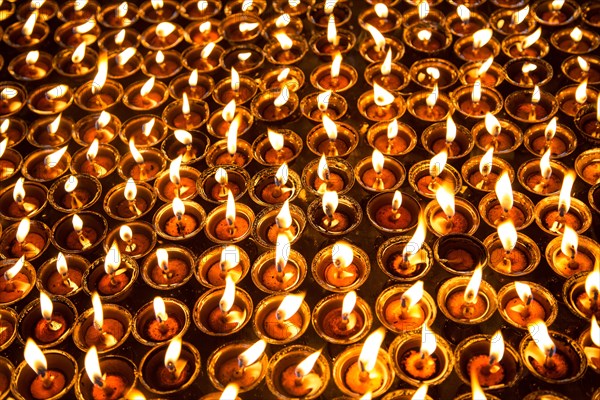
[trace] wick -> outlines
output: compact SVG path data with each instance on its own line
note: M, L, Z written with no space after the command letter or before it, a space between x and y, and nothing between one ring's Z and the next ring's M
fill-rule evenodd
M89 161L96 174L99 176L102 176L106 174L107 172L107 170L96 162L95 163L95 159L93 159Z
M126 251L131 253L131 252L135 251L135 250L137 246L133 241L134 240L130 239L126 241L126 247L125 249Z
M176 225L178 233L181 236L185 236L185 227L182 220L182 214L178 213L176 216L177 220Z
M398 220L401 218L401 213L400 208L396 209L392 208L393 214L392 219L397 221Z
M384 189L384 183L381 176L383 174L380 172L375 173L377 174L375 181L372 186L373 189L382 190Z
M510 258L510 255L511 251L506 251L502 261L503 265L506 267L509 272L512 272L512 262ZM529 300L526 305L527 305L531 302Z
M81 208L83 204L81 200L80 201L78 197L76 191L72 191L74 192L70 193L70 198L71 208L73 209L77 209Z
M102 108L103 109L107 107L108 105L103 99L100 95L99 91L98 93L90 99L94 105L98 108Z
M428 186L428 189L433 192L435 192L438 188L439 187L438 176L433 176L429 175L431 176L431 180Z
M234 236L237 229L235 225L235 221L227 219L228 227L228 231L229 235Z
M336 140L330 138L327 153L329 157L337 157L339 154L337 148L335 144Z
M44 389L48 389L52 386L54 379L54 377L49 374L48 375L46 370L42 368L39 369L38 374L40 376L42 380L42 384L44 388Z
M147 179L147 175L144 161L143 161L139 163L138 162L138 166L140 171L139 175L140 179L141 180L143 181Z
M129 200L129 205L128 207L130 211L134 214L138 216L142 214L141 210L137 207L136 200L137 199L132 199L134 200Z
M117 284L116 279L115 281L115 276L114 272L113 272L109 274L110 279L110 283L111 285L116 286Z
M219 197L226 197L227 195L227 189L228 189L226 184L219 184L220 186Z
M386 106L377 106L376 109L375 113L377 117L382 118L386 117L390 112L390 106L388 105L384 105Z
M86 237L84 231L83 233L83 229L76 231L78 238L79 241L83 249L86 249L91 246L91 243L87 237Z

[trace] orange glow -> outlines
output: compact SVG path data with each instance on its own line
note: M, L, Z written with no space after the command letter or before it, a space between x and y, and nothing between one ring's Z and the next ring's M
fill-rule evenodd
M36 344L32 338L28 338L25 347L24 352L24 356L25 360L31 369L37 374L42 376L46 373L47 369L47 362L46 358L44 354L41 350Z
M507 213L513 206L513 197L512 188L508 172L503 171L500 176L496 182L495 189L496 196L504 212Z
M295 371L295 375L301 378L309 374L313 368L321 354L321 349L312 353L308 356L296 366Z
M576 232L572 228L565 224L563 236L561 242L561 251L564 255L573 259L576 257L578 248L578 236Z
M79 44L73 52L71 57L71 61L75 64L79 63L84 59L86 50L86 42L84 41L80 44Z
M523 304L528 305L530 304L533 298L533 294L532 293L531 288L527 283L516 281L515 284L515 289L519 298L523 303Z
M440 185L438 189L435 194L436 200L438 204L444 213L448 218L452 218L455 213L455 198L453 190L445 185Z
M558 209L561 214L565 214L569 211L571 202L571 193L574 182L576 178L576 174L573 170L569 170L564 177L559 196Z
M327 28L326 36L329 43L335 46L339 45L339 38L337 34L337 31L335 22L335 18L334 14L330 14L328 21Z
M85 357L85 369L89 379L96 386L102 386L104 382L103 375L100 366L97 350L95 346L91 346L88 350Z
M283 299L276 311L276 319L279 321L285 321L292 317L293 315L297 313L301 306L305 295L306 294L302 292L298 294L287 294Z
M501 243L504 250L509 253L514 249L518 241L518 237L516 229L512 220L508 219L498 224L497 228L497 232Z
M25 216L19 223L16 234L16 238L17 242L22 244L25 240L30 230L30 219L26 217Z
M362 347L359 357L358 361L359 367L362 372L366 372L370 373L374 369L376 364L379 351L385 337L386 330L382 327L381 327L371 333L366 339Z
M493 33L492 29L487 28L485 29L481 29L477 31L473 34L473 46L476 50L484 46L489 42L492 37Z
M50 321L52 320L53 308L53 303L50 297L45 292L41 291L40 294L40 308L42 316L46 321Z
M252 345L237 357L239 365L243 367L248 367L255 363L263 354L266 348L267 343L262 338Z
M92 83L91 90L92 94L96 94L100 92L104 86L106 82L107 77L108 73L108 69L107 52L103 51L99 53L97 71Z
M293 220L290 212L289 203L289 199L286 199L276 217L276 223L279 228L285 230L290 228L293 222Z
M482 279L482 268L483 268L480 264L474 271L472 276L469 281L464 293L464 301L469 304L475 303L477 296Z
M431 158L429 166L429 172L431 177L434 178L438 177L443 171L445 167L447 160L447 150L444 148L437 154Z
M422 326L422 335L421 341L420 354L425 357L432 355L435 351L437 347L437 343L435 335L428 327L426 322Z
M549 179L552 173L551 165L550 161L551 153L551 149L549 148L540 159L540 168L541 174L544 179Z
M102 330L104 320L103 315L103 309L101 300L98 293L94 292L91 297L93 310L93 324L96 329L100 331Z
M446 141L447 143L451 143L455 140L457 132L457 130L456 125L451 116L452 115L448 115L446 123Z
M351 246L344 242L340 241L336 242L332 248L332 259L335 266L341 269L344 269L351 265L354 257L353 250Z

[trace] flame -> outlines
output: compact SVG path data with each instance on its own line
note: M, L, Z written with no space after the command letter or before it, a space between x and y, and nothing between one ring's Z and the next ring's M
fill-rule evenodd
M236 210L235 201L232 193L229 189L227 194L226 213L226 219L229 225L233 225L236 219Z
M102 129L106 127L110 121L111 119L111 115L105 111L102 111L99 116L95 123L96 128L98 129Z
M225 169L224 169L220 167L216 170L215 175L215 180L221 185L226 185L228 182L228 175Z
M529 35L523 40L521 44L523 48L528 48L538 41L541 36L542 30L540 26L539 28L530 35Z
M451 143L455 140L457 132L457 130L456 125L451 116L452 115L448 115L446 123L446 141L447 143Z
M571 193L574 182L576 178L575 172L572 169L565 174L559 196L558 211L565 215L569 210L571 201Z
M184 91L182 98L182 113L185 117L186 116L190 114L190 106L187 94Z
M91 31L96 25L96 21L94 18L90 18L83 23L73 28L74 33L83 34L85 34Z
M481 81L478 79L477 79L473 87L473 92L472 90L471 98L474 103L478 103L481 99Z
M8 281L12 279L19 273L23 266L25 261L25 257L21 256L14 264L13 266L4 272L4 279Z
M131 201L135 200L137 193L137 187L134 180L130 177L127 181L125 185L124 193L124 197L129 201Z
M567 225L565 225L562 239L561 244L561 252L568 257L574 259L577 254L578 244L578 236L576 232L572 228Z
M599 123L600 121L600 96L598 96L598 98L596 106L596 118Z
M583 37L583 33L581 29L578 27L574 27L570 33L569 35L573 41L578 43L579 42L581 41Z
M5 152L8 145L8 137L6 137L1 141L0 142L0 157L1 159L4 154L4 152ZM8 125L5 123L9 120L4 120L3 124L2 122L2 126Z
M98 293L94 292L91 297L93 310L93 321L94 327L98 330L102 330L104 320L103 315L103 309L100 297Z
M437 341L435 335L428 327L426 321L422 326L421 344L420 349L420 354L426 357L432 355L435 351L437 347Z
M99 54L98 61L97 73L95 76L92 83L91 90L92 94L96 94L100 92L105 85L108 73L108 68L107 53L103 51Z
M238 114L233 120L230 124L227 135L227 147L228 153L232 155L237 152L237 140L238 130L241 123L241 114Z
M327 36L327 41L334 46L337 46L339 43L339 38L337 34L337 31L335 22L335 18L334 14L330 14L328 21L327 27L326 38Z
M394 193L392 201L392 208L395 212L396 211L401 207L402 201L402 195L400 191L396 190Z
M182 342L181 337L177 336L170 341L166 351L164 359L164 363L165 367L171 371L177 372L176 366L178 363L182 347Z
M342 318L347 319L354 309L357 301L357 296L356 291L352 290L345 295L343 299L342 306Z
M116 45L120 47L123 43L126 35L126 33L125 29L122 29L115 35L115 39L114 40Z
M245 33L250 32L258 28L260 24L259 23L255 23L241 22L239 25L239 29L241 33Z
M522 23L525 19L529 13L529 6L527 6L522 9L512 14L511 21L511 25L518 25Z
M266 341L260 339L252 345L237 357L238 361L238 365L241 367L247 367L253 364L261 357L264 352L266 348Z
M197 86L198 80L198 71L197 69L193 69L190 74L188 81L189 86L193 88Z
M90 162L92 161L96 158L99 148L99 141L96 137L92 142L88 149L86 153L86 157Z
M383 171L384 165L384 160L385 162L384 156L379 150L375 149L374 150L372 156L372 160L371 160L374 171L378 174L379 174Z
M486 45L492 37L493 33L492 29L486 28L485 29L481 29L474 33L473 36L473 46L476 50Z
M401 301L403 308L409 310L417 304L422 298L424 293L424 288L423 290L424 285L423 281L419 280L403 293L401 297Z
M420 0L417 5L418 9L419 18L420 20L424 20L428 15L430 11L430 7L428 1L426 0Z
M577 56L577 61L579 66L583 72L588 72L590 68L590 66L588 62L582 57L581 56Z
M26 37L30 36L33 32L38 16L38 11L35 11L31 13L31 14L27 19L23 26L21 30L21 34Z
M119 235L122 240L126 242L130 242L132 239L133 233L131 229L128 225L122 225L119 230Z
M337 126L335 122L330 119L327 115L323 115L322 123L329 139L333 141L337 140Z
M154 312L156 319L160 322L164 322L168 319L168 315L166 312L166 306L164 301L160 296L156 296L153 300L153 306Z
M591 321L590 336L592 341L596 347L600 347L600 327L597 320L595 315L593 315Z
M295 369L295 373L296 377L302 378L310 373L317 361L321 354L321 349L312 353L297 365Z
M544 321L539 320L532 323L528 324L528 330L532 337L534 342L537 346L543 353L546 356L555 354L556 347L550 336L546 325Z
M57 117L47 126L47 129L50 134L56 134L60 126L60 124L62 117L62 113L59 113Z
M504 355L505 350L505 346L503 336L499 329L491 338L490 351L490 359L497 363L501 361Z
M235 383L229 383L225 388L220 397L219 400L235 400L239 397L237 397L239 390L239 386Z
M86 48L86 42L84 41L80 44L79 44L73 52L71 57L71 61L75 64L77 64L81 62L85 56ZM35 64L35 60L34 63L32 64Z
M486 61L482 63L477 72L477 76L481 76L485 74L491 66L494 60L494 56L492 54Z
M68 86L64 84L60 84L55 86L47 91L46 90L45 97L49 100L55 100L60 98L64 96L68 92L69 88Z
M525 305L529 305L532 299L533 299L533 295L531 289L531 288L527 283L516 281L515 284L515 289L519 298Z
M236 110L236 104L235 99L232 99L223 109L221 114L223 119L227 122L232 122L235 116ZM232 72L234 70L233 66L232 68ZM233 77L233 72L232 74L232 79Z
M51 299L45 292L41 291L40 294L40 308L42 316L46 321L51 321L52 317L53 309L53 303Z
M15 184L13 191L13 198L15 202L20 203L23 201L26 195L24 187L24 178L20 177Z
M598 262L596 262L596 265L593 271L589 273L586 279L585 284L585 289L586 293L590 299L594 299L598 296L598 292L600 289L600 270Z
M157 263L160 269L164 271L168 271L169 257L168 252L167 250L163 248L159 248L156 252ZM155 309L156 311L156 306Z
M488 176L490 173L493 167L493 160L494 148L490 147L485 153L482 157L480 161L479 168L480 173L484 176Z
M417 34L418 39L425 42L430 40L432 36L432 32L430 30L424 29L425 30L420 30Z
M379 350L383 342L386 333L385 328L381 327L371 333L366 339L362 347L359 357L358 362L360 370L364 372L371 372L374 368L376 364L378 356Z
M30 228L30 219L26 217L20 221L20 222L18 226L16 234L16 238L17 242L22 244L26 239L27 235L29 234Z
M172 202L172 209L174 214L176 218L181 219L185 213L185 205L183 202L179 197L175 197Z
M282 32L279 32L274 34L274 36L278 42L282 50L287 51L285 50L290 50L293 46L293 42L292 40L286 33Z
M56 262L57 271L60 275L65 276L68 272L68 267L66 259L63 253L59 251Z
M476 300L479 289L482 279L482 270L483 266L479 265L474 271L472 276L469 281L464 293L464 301L470 304L475 302Z
M143 97L147 96L152 90L154 88L155 82L155 78L156 77L152 76L144 83L140 89L140 95ZM151 119L154 120L154 119L155 118Z
M253 6L253 0L245 0L242 2L241 11L244 12L252 10Z
M565 0L552 0L550 8L554 11L556 11L561 10L565 2Z
M176 140L185 145L189 145L192 144L193 140L192 134L185 130L184 130L179 129L174 131L174 135L176 139Z
M479 380L476 372L472 372L471 375L471 386L472 400L486 400L487 398L479 382Z
M89 379L94 385L101 386L103 385L104 379L100 367L97 350L95 346L91 346L87 352L85 358L85 369Z
M214 42L209 42L203 49L201 52L201 57L202 59L206 59L210 56L216 45Z
M149 137L152 132L154 126L156 121L154 117L147 122L142 125L142 132L144 136ZM144 96L146 95L142 93L142 90L145 90L143 86L139 93L143 95ZM148 82L144 85L145 86L150 82ZM150 87L150 91L151 89L153 87ZM151 78L152 80L155 78ZM154 81L151 82L154 83Z
M384 50L385 44L385 38L381 33L381 32L371 25L367 23L365 27L367 31L368 30L371 35L372 36L375 43L375 47L374 48L376 52L380 52Z
M172 161L170 165L169 174L170 180L173 184L178 185L180 184L180 169L183 155L179 155L177 158Z
M318 176L321 180L326 181L330 178L330 173L326 158L324 154L323 154L320 159L318 164L317 173Z
M541 175L542 175L544 179L549 179L552 173L552 170L550 162L551 150L549 147L548 149L541 158L540 161L540 167Z
M539 88L536 84L532 93L532 103L536 104L540 101L541 97L541 93Z
M497 225L497 232L503 248L507 253L512 251L515 247L517 243L518 239L517 232L513 222L510 218L506 220Z
M240 254L237 246L231 245L227 245L222 251L220 257L220 261L219 265L222 272L226 272L234 268L239 264Z
M414 393L410 400L426 400L428 388L428 384L422 384Z
M469 9L465 6L465 5L461 4L457 6L457 13L462 22L466 24L469 23L471 14Z
M381 65L380 70L382 75L387 76L391 73L392 65L392 53L391 49L389 49L386 54L385 58L382 64ZM383 3L379 3L377 4L381 4Z
M372 400L372 393L371 391L367 391L363 396L361 396L359 400Z
M335 243L332 248L332 259L335 266L342 269L346 268L351 265L354 257L353 250L351 246L344 242L339 241Z
M437 83L435 83L433 88L431 92L426 98L426 103L428 107L433 108L437 102L439 95L439 88Z
M447 154L447 150L444 148L437 154L431 158L429 168L429 172L431 177L435 178L440 175L443 171L445 167L447 160L448 155Z
M323 194L322 201L322 205L324 213L330 218L332 218L334 213L338 206L338 194L334 191L330 191L326 190Z
M125 1L121 3L120 4L117 8L116 13L117 11L117 17L119 18L123 18L127 15L129 8L129 6L127 2Z
M28 338L26 344L24 351L24 356L25 360L32 370L34 370L36 374L43 376L47 370L47 361L45 356L38 346L36 344L32 338Z
M453 190L445 185L441 185L438 189L435 194L437 202L444 213L448 218L452 218L455 213L455 198Z
M545 129L545 133L544 133L546 141L550 141L554 138L557 128L557 117L553 117L547 125Z
M382 107L387 106L394 102L395 96L376 83L372 86L374 87L374 101L376 105Z
M175 31L176 28L175 25L169 22L161 22L156 26L155 31L156 35L162 38L165 38Z
M143 156L141 154L136 147L133 139L132 137L129 141L129 148L133 158L137 164L140 164L144 162Z
M378 18L385 19L388 17L389 12L388 8L385 4L381 3L377 3L374 7L374 10Z
M578 86L575 93L575 98L578 104L585 104L587 100L588 96L587 95L587 88L588 80L586 77Z
M285 27L288 26L291 20L290 15L286 13L282 14L275 20L275 26L280 29Z
M325 112L328 108L329 102L330 97L331 99L332 91L330 90L317 94L317 102L318 108L321 112Z
M239 74L233 65L231 68L231 89L236 92L239 90L240 86L240 78ZM233 101L235 106L235 101L231 100Z
M504 171L496 182L495 189L496 196L501 206L506 214L513 206L513 197L511 184L508 172Z
M151 0L151 4L154 10L159 10L163 8L164 6L163 0Z
M409 241L404 247L402 253L404 260L408 260L413 256L417 254L421 248L425 240L427 230L424 217L422 213L419 216L417 227L413 235Z
M277 82L279 82L280 83L285 81L288 77L290 72L290 68L285 67L287 68L283 68L277 77Z
M289 203L289 199L286 199L276 217L276 223L279 229L288 229L292 226L293 220L290 212Z
M78 232L82 231L83 227L83 222L81 218L76 214L74 214L72 218L72 225L75 231Z
M105 257L104 264L104 268L106 273L110 275L117 271L121 264L121 255L116 240L112 242L112 243Z
M298 294L287 294L283 299L276 311L276 319L281 322L287 320L297 313L301 306L306 293L302 292Z
M72 175L65 181L64 188L67 193L71 193L77 188L78 184L78 180L76 176Z
M155 56L155 62L160 65L160 64L164 63L165 59L165 57L162 51L158 50Z
M329 1L325 2L324 7L324 12L328 15L332 14L332 12L333 12L338 0L331 0L333 1Z
M10 120L8 119L4 119L0 125L0 132L1 134L5 134L8 129L10 125ZM7 139L5 139L6 141L7 143Z
M275 107L281 107L283 106L289 101L290 97L290 93L287 85L285 85L281 90L280 94L275 98L274 103Z
M434 67L427 67L425 71L433 80L437 81L440 77L440 73L438 68Z

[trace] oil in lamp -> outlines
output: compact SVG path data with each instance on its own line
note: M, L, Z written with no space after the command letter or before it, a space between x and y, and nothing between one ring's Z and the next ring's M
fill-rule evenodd
M417 200L413 197L396 190L394 192L382 193L371 198L367 204L367 215L372 224L378 229L386 233L391 233L402 234L414 228L418 222L416 217L420 212L420 207Z
M131 177L124 183L113 187L106 195L104 201L104 209L109 216L118 220L129 221L133 221L141 217L153 208L156 198L151 186L144 182L136 183Z
M596 373L600 367L600 328L597 320L595 316L592 316L591 321L591 325L589 329L583 332L579 339L579 343L583 349L588 361L588 364Z
M31 50L12 59L8 66L9 73L17 80L30 81L37 81L45 78L52 72L53 59L51 55L45 52L41 52L37 50Z
M81 173L90 175L101 179L110 175L117 167L119 159L118 151L112 146L105 144L100 145L100 142L96 137L87 148L84 148L75 153L71 165L71 171L75 173Z
M167 0L150 0L152 1L147 1L140 6L139 10L139 14L141 18L150 23L156 23L173 20L179 15L179 4L173 1Z
M449 114L446 121L434 124L425 129L421 137L421 141L424 147L430 154L435 155L446 147L448 155L448 158L452 160L461 158L472 151L474 144L472 136L469 130L460 125L456 125L452 117Z
M369 274L370 268L368 257L364 251L356 246L351 245L344 241L340 241L319 251L313 260L311 267L314 277L318 284L327 290L335 292L344 292L358 288L365 282Z
M566 225L563 229L563 235L552 240L546 248L546 259L553 270L560 276L568 278L577 273L592 271L597 260L597 256L593 253L593 248L598 244L594 241L584 236L579 237L573 229Z
M217 243L230 242L238 242L246 238L251 232L250 228L254 220L254 213L247 205L235 202L232 192L228 188L227 193L227 199L226 204L221 205L210 212L207 218L206 233L209 238Z
M219 30L220 36L224 37L227 41L234 43L244 43L253 41L259 36L262 29L263 22L259 16L253 13L237 13L225 17L219 26Z
M342 29L337 29L336 24L335 16L332 12L327 19L327 28L325 32L321 31L313 35L309 41L309 45L313 53L318 56L325 57L332 56L338 52L344 54L350 51L354 46L356 42L356 36L351 31Z
M518 35L512 35L503 40L502 45L502 49L505 54L513 59L526 58L543 58L549 53L549 46L545 39L541 39L542 28L538 27L534 32L529 35L520 34Z
M185 27L185 40L189 43L196 46L204 46L209 43L216 43L224 39L219 34L218 30L220 21L216 19L209 19L207 20L202 20L192 23Z
M473 84L479 79L485 86L494 88L500 85L504 80L506 73L500 65L494 62L494 59L491 55L486 61L478 61L465 63L460 69L459 71L461 83L465 85Z
M267 166L276 166L284 163L289 163L298 157L303 147L303 141L296 133L290 130L274 130L267 127L267 134L260 135L253 143L253 154L255 159L260 163Z
M190 99L199 100L203 100L212 94L212 92L215 85L213 78L204 74L200 75L198 69L194 68L189 74L183 74L179 75L170 82L169 87L170 96L176 99L182 99L184 92L188 97Z
M435 198L435 193L440 185L446 184L454 188L453 192L458 194L458 188L461 184L461 178L457 171L451 166L446 164L448 156L447 148L444 148L432 157L430 161L423 161L414 165L410 170L408 175L410 184L416 192L426 197L431 198Z
M358 162L355 168L356 179L362 187L368 191L380 192L393 191L400 187L404 180L406 174L404 168L401 163L390 157L386 157L378 150L374 148L372 157L368 157Z
M96 15L100 7L95 1L84 0L79 2L75 1L69 1L62 5L58 11L57 16L61 21L65 22L71 20L86 20Z
M27 127L25 121L15 118L0 118L0 137L2 140L0 143L0 148L10 148L15 146L19 143L25 138L26 134ZM7 141L3 146L1 143L5 140ZM2 165L2 161L0 161L0 166ZM3 157L0 155L0 159Z
M558 117L554 117L546 124L538 124L533 126L526 131L524 135L524 143L526 148L533 154L537 156L542 156L551 147L551 155L556 158L562 158L572 153L577 145L577 138L571 129L566 126L561 124L557 124Z
M455 199L454 191L452 187L442 184L437 189L435 193L436 201L431 201L426 207L424 212L429 230L436 235L440 236L452 233L458 233L473 234L479 228L479 214L473 205L466 200L461 198Z
M372 64L366 68L364 73L365 79L369 85L378 84L387 90L399 92L409 84L409 72L407 68L401 64L392 63L392 53L389 49L383 62L379 62Z
M519 3L512 5L514 7L497 9L490 17L490 25L494 30L502 35L527 34L532 32L536 26L536 22L530 15L530 6L524 2L519 1ZM516 8L520 8L517 11Z
M598 167L600 167L600 162L597 162L596 154L596 150L591 149L581 153L577 158L575 162L575 168L577 172L578 177L588 184L593 185L600 182L600 175Z
M588 319L595 315L597 319L600 317L600 308L599 287L598 280L600 276L600 269L597 262L593 270L588 273L577 274L568 279L563 288L563 297L573 314L581 318Z
M104 300L109 301L113 299L123 299L129 294L136 279L139 273L138 266L134 259L121 254L117 241L115 239L106 253L106 256L96 260L84 274L84 290L90 294L96 291Z
M140 308L132 320L133 335L139 342L147 346L152 346L166 342L178 336L183 336L187 330L190 324L189 311L185 304L175 299L156 296L151 302L147 303Z
M182 69L181 56L179 52L172 50L158 50L156 53L150 52L144 57L141 67L143 73L148 76L163 79L170 78L176 75Z
M102 29L98 25L95 18L91 18L83 21L69 21L60 26L55 31L54 36L54 40L59 46L70 48L74 48L83 43L89 46L95 43Z
M291 37L284 32L278 32L273 34L275 41L271 41L265 46L264 50L266 54L266 58L273 64L278 65L289 65L299 63L307 52L308 50L308 44L301 36Z
M567 115L571 117L575 117L579 110L587 104L593 104L597 102L598 98L598 91L592 87L588 87L588 79L586 78L578 85L566 86L560 89L556 96L560 110Z
M0 277L0 303L5 306L12 304L26 297L33 288L33 283L36 279L36 274L35 270L30 263L25 260L25 256L22 256L18 259L8 259L0 262L0 266L2 273Z
M266 373L268 364L268 356L264 354L267 343L261 339L251 344L244 342L237 342L226 344L220 347L211 354L207 362L209 377L213 386L220 390L233 383L239 387L240 392L246 392L251 390L260 384Z
M502 172L507 172L510 180L514 179L514 172L511 165L498 157L494 158L494 148L490 147L483 156L472 157L464 163L461 170L463 179L471 187L481 191L490 192L494 190L497 180Z
M2 238L0 254L6 258L19 257L24 256L27 261L33 260L41 255L48 248L49 229L44 223L34 220L32 223L29 218L25 217L10 227L3 233Z
M367 133L367 140L370 146L377 149L385 155L390 156L401 155L406 154L412 150L416 144L416 134L412 128L408 125L400 122L396 119L389 122L381 122L371 126Z
M85 382L83 376L83 370L80 374L76 391L81 397L86 396L94 399L98 399L114 397L118 398L126 395L131 388L135 385L137 378L137 373L135 367L132 362L126 359L115 356L99 360L96 346L91 346L85 356L85 371L89 381Z
M312 71L310 78L312 86L323 91L342 92L347 90L354 86L358 78L358 72L350 65L342 62L343 58L342 54L340 52L336 52L333 56L332 62L323 64Z
M162 290L169 290L180 286L186 283L191 277L191 271L194 262L192 256L186 249L174 246L163 248L158 248L154 254L147 258L146 262L143 267L142 276L151 287Z
M519 127L513 122L509 120L496 118L493 114L487 113L483 120L476 124L472 129L472 133L475 138L475 144L485 152L490 146L494 147L495 154L500 154L511 153L521 144L523 135Z
M448 118L453 111L453 106L450 99L445 94L440 94L438 85L435 83L431 91L423 91L415 92L408 98L408 110L417 120L429 122L438 122ZM429 71L436 76L439 76L439 71L435 68Z
M91 145L96 138L100 144L105 144L109 143L117 136L118 132L121 128L121 122L117 117L105 111L95 114L90 114L78 121L75 127L74 140L79 144L83 146Z
M550 160L551 151L550 147L539 160L531 160L527 162L520 167L517 175L520 183L529 191L537 195L547 196L559 192L562 180L567 172L566 167L562 164L556 161Z
M166 161L162 155L162 153L155 149L144 149L140 152L137 148L132 137L129 142L130 157L124 156L121 160L119 167L119 173L123 179L127 179L130 177L137 181L149 181L154 179L166 166Z
M162 114L162 117L170 128L176 131L180 129L189 130L197 130L208 120L209 114L208 106L203 100L189 100L187 94L183 92L182 96L182 100L175 101L166 106Z
M247 184L250 180L250 176L245 170L235 166L220 166L211 168L203 172L200 180L197 184L197 188L201 194L202 198L212 203L219 203L227 200L227 190L230 190L234 196L234 199L239 199L247 191Z
M60 113L67 109L71 104L73 100L73 95L71 89L68 85L62 84L56 85L52 84L43 86L31 93L27 102L29 108L35 113L39 115L50 115Z
M129 86L125 91L123 98L123 103L129 108L135 111L147 111L155 109L161 106L168 98L168 89L166 85L160 81L156 81L154 75L145 81L139 81Z
M536 268L540 261L541 255L538 247L535 241L521 233L517 233L514 223L511 219L507 219L497 225L497 234L491 235L486 238L484 243L490 255L489 260L489 264L491 268L502 275L513 276L528 274Z
M367 24L379 30L383 34L389 33L399 29L402 23L402 14L398 12L395 8L391 8L382 2L380 2L362 12L359 16L358 21L362 28L365 29Z
M250 111L246 108L238 106L235 98L232 98L223 108L215 111L211 114L208 120L207 127L208 132L213 136L220 138L229 138L229 132L236 133L236 137L247 133L253 124L254 117ZM232 124L236 124L236 129L232 128ZM233 120L237 118L235 122Z
M8 348L14 341L17 335L16 327L17 323L18 314L13 309L5 307L0 314L1 317L0 322L0 349L4 350ZM6 385L8 385L8 378L6 382ZM1 391L4 393L5 389Z
M56 209L62 212L71 212L75 210L83 210L93 206L100 196L102 190L100 182L93 177L85 175L69 175L61 178L53 183L49 191L49 196L50 204Z
M319 335L328 342L336 344L353 343L363 339L368 333L372 324L372 314L368 304L361 298L357 297L355 290L350 292L330 295L323 299L315 306L312 317L312 323L314 328Z
M310 150L315 154L319 156L334 157L346 157L355 149L358 144L358 132L350 125L334 121L326 115L323 115L321 124L311 129L307 136L307 143Z
M21 168L23 160L19 152L11 148L7 149L7 146L9 142L9 138L7 135L0 143L0 181L8 180L14 176ZM3 123L4 127L9 124Z
M182 54L182 62L185 67L191 70L193 69L197 69L201 72L212 73L220 66L220 57L224 52L223 48L211 42L202 48L195 47L191 47L185 50Z
M40 14L38 10L34 11L23 21L16 22L6 28L3 37L3 41L9 46L16 49L25 49L35 47L39 45L45 41L50 32L50 28L45 22L41 21Z
M506 78L509 83L515 86L523 88L533 89L536 85L541 86L547 84L552 78L553 74L553 70L551 65L545 61L539 58L522 57L509 60L505 65L504 68L506 72Z
M0 215L9 220L19 220L25 217L32 218L41 212L45 206L47 201L48 192L36 183L32 182L25 183L25 179L21 176L14 185L8 187L0 193Z
M556 300L548 290L540 285L530 282L515 281L502 287L498 295L499 307L500 314L504 320L514 327L521 329L527 329L529 324L538 320L542 320L549 325L553 323L557 317L558 311Z
M473 85L463 86L456 90L452 94L452 100L456 109L468 118L484 118L489 113L493 115L501 111L503 99L501 94L493 88L483 87L480 80L476 80Z
M447 49L452 44L452 36L450 32L442 28L441 29L436 26L421 22L419 22L404 29L403 38L407 45L419 53L424 53L425 56L433 56Z
M587 105L582 107L576 115L574 122L579 131L588 142L597 143L600 136L600 96L596 105Z
M325 190L321 198L314 201L310 204L307 212L311 226L324 235L333 236L340 236L353 230L357 227L362 219L362 209L354 199L344 196L338 196L337 192L333 191Z
M533 123L537 123L547 121L555 115L559 108L558 102L554 96L548 92L541 91L538 85L535 85L533 91L525 91L514 92L507 96L505 100L505 110L510 116L520 122Z
M299 91L303 87L305 79L305 74L301 69L295 66L282 66L266 71L262 74L261 85L260 83L261 90L280 89L283 85L288 86L289 90L295 92Z
M545 1L541 1L536 3L532 11L532 15L535 20L542 25L550 27L555 27L567 25L579 17L581 13L580 5L572 1L560 0L547 0Z
M460 4L456 7L456 11L448 16L446 20L446 27L453 35L461 37L475 33L478 30L484 28L488 25L487 19L477 12L473 12L464 4Z
M42 148L46 148L51 147L56 148L68 143L72 136L73 130L73 121L67 118L63 118L61 112L55 117L49 117L37 119L31 126L26 139L34 146Z
M250 267L250 263L247 254L237 246L233 245L215 246L201 254L198 268L195 273L200 283L211 288L218 287L224 287L226 282L225 279L229 275L235 284L244 278Z
M44 348L57 345L63 342L71 333L73 323L77 318L77 312L73 304L66 298L58 296L49 297L43 290L40 294L39 299L33 302L26 308L22 312L20 317L19 336L24 342L24 337L30 337L39 343ZM39 318L37 312L40 312L42 318Z
M304 334L310 322L310 310L304 299L305 293L302 292L297 294L280 294L272 295L264 299L257 305L253 323L254 332L262 339L269 343L278 344L286 344L294 341Z
M398 39L393 36L384 37L378 29L366 23L366 30L370 33L370 37L367 39L362 41L359 48L359 52L361 55L367 62L372 63L382 62L386 57L388 51L392 53L392 61L398 61L404 54L405 49L403 43Z
M182 27L172 22L161 22L155 25L152 25L142 32L141 43L143 46L151 50L167 50L175 47L184 39L184 31Z
M156 181L154 186L159 189L159 197L169 201L172 201L174 197L179 197L183 200L191 200L197 194L196 181L200 174L198 171L190 167L181 167L183 160L183 156L179 155L178 157L171 161L168 174L165 171Z
M213 100L224 107L234 99L236 105L242 105L252 99L258 90L257 84L251 79L245 76L240 76L236 66L232 66L230 78L221 80L216 86L212 94Z
M257 95L251 102L251 109L254 116L258 119L269 123L280 122L289 118L294 114L298 107L299 101L297 94L295 92L291 92L287 86L283 86L280 90L271 90L265 91Z

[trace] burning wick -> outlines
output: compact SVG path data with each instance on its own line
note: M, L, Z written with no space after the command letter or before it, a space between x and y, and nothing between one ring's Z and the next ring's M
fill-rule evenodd
M78 179L74 176L70 176L65 183L64 187L65 191L69 196L71 204L71 208L75 210L81 208L83 204L81 200L79 199L76 191L75 190L78 184Z
M339 221L335 219L334 215L338 205L339 200L337 192L325 190L323 194L322 201L322 207L326 217L324 221L325 229L328 230L331 228L333 228L339 224Z
M168 328L165 323L168 319L168 315L166 311L166 307L164 301L161 297L158 296L153 299L153 306L155 313L156 320L159 324L159 331L164 334L166 333Z
M185 212L185 206L183 202L179 197L175 197L172 202L172 206L173 212L177 220L176 225L178 233L182 236L185 235L186 228L183 223L183 216Z
M402 195L400 191L396 190L393 197L392 201L392 205L393 219L395 220L399 220L401 216L401 212L400 210L402 202Z
M72 218L72 224L75 231L78 237L78 239L82 247L82 249L86 249L90 247L91 246L91 242L89 240L85 235L84 231L83 230L83 222L80 217L76 214L74 214Z
M56 331L60 330L63 326L63 324L59 322L52 319L53 313L53 304L51 298L44 292L40 292L40 307L42 311L42 316L48 328L52 331Z
M124 193L125 197L128 202L128 209L135 215L140 216L143 212L138 208L136 203L137 187L132 177L130 177L126 183Z
M137 247L137 246L133 241L133 233L130 227L126 225L124 225L120 227L119 231L119 235L122 240L126 243L126 246L125 251L126 251L130 253L134 251Z
M237 229L235 224L236 216L236 210L234 197L232 192L228 189L227 193L226 216L226 222L228 226L228 233L233 237Z
M56 261L57 272L61 275L62 279L62 284L74 290L78 289L78 285L73 282L69 279L68 272L68 268L65 256L62 252L59 252Z
M107 169L100 165L95 161L99 148L99 142L98 138L94 138L86 154L86 158L98 176L104 176L108 172Z

